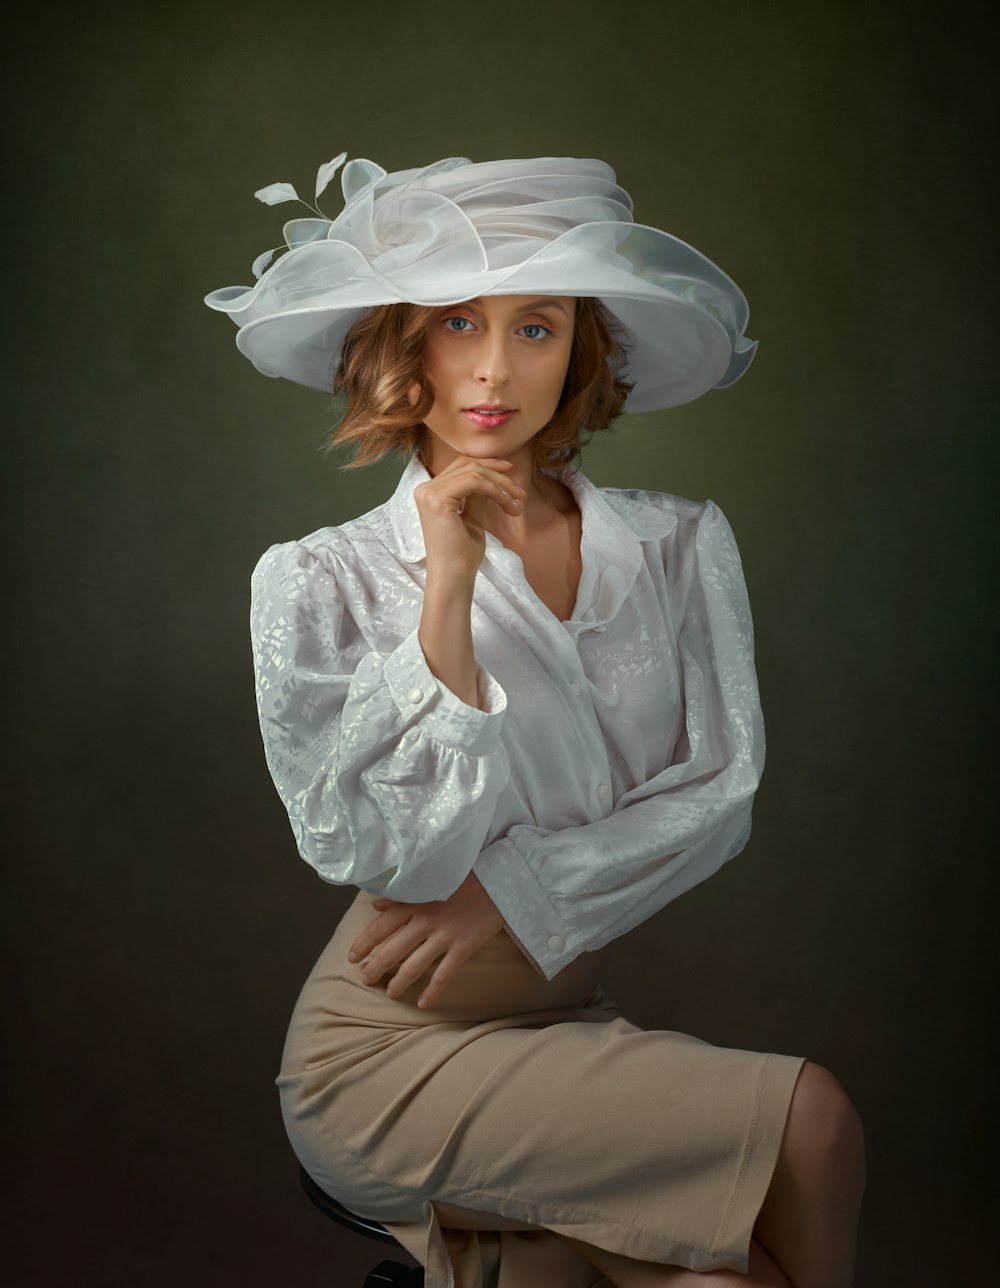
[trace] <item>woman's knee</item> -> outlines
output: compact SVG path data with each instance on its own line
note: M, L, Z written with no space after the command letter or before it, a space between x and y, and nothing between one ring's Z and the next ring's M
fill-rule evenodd
M863 1126L859 1112L840 1082L831 1071L811 1061L805 1061L793 1092L781 1151L791 1163L822 1164L825 1168L836 1167L845 1179L851 1179L863 1190L865 1177L865 1151Z

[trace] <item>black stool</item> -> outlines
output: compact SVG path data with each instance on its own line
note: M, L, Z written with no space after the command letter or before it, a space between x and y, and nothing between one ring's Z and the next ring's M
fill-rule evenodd
M320 1188L304 1168L300 1166L300 1181L307 1196L322 1213L346 1228L382 1243L399 1247L398 1241L380 1223L359 1216L351 1212ZM411 1268L399 1262L384 1260L371 1270L364 1281L363 1288L424 1288L424 1271L422 1267Z

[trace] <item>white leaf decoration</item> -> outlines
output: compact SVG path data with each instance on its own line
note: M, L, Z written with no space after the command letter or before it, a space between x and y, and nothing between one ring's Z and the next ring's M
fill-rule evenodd
M299 200L296 190L289 182L278 182L267 186L255 192L254 196L262 202L268 205L273 205L292 200Z
M275 252L274 247L272 249L264 252L255 259L252 266L253 275L255 279L259 279L265 269L270 262Z
M316 201L325 190L329 183L345 160L347 156L347 152L341 152L338 156L320 167L317 173L315 198Z

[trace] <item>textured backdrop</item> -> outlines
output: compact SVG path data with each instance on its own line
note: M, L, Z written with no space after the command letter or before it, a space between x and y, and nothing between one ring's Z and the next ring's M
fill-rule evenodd
M396 169L449 156L593 155L612 162L644 221L691 241L733 275L749 297L758 358L743 382L673 412L625 419L585 451L582 468L597 484L647 487L719 503L739 539L754 612L770 756L746 853L620 942L608 985L632 1019L729 1045L807 1055L839 1075L866 1123L869 1171L857 1288L973 1283L994 1170L981 1141L996 1085L984 1048L993 996L983 971L992 877L986 819L994 784L996 371L991 7L711 2L485 4L181 2L159 6L28 6L6 31L7 271L16 299L7 316L7 479L16 489L7 628L7 830L20 838L7 881L7 946L17 987L7 1031L14 1141L5 1166L17 1286L337 1285L380 1253L322 1221L299 1193L272 1082L296 991L352 894L323 884L299 858L265 766L256 724L246 618L251 567L266 546L357 515L390 495L401 461L351 475L317 450L333 416L323 395L259 376L235 350L233 325L201 304L207 290L243 281L293 208L260 206L252 191L279 179L309 191L316 167L343 149Z

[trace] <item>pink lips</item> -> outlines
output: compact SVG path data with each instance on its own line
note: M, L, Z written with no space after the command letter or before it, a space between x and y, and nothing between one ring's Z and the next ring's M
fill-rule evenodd
M496 428L508 422L515 413L515 410L499 409L494 413L485 413L481 411L472 409L463 409L463 414L474 423L483 427Z

